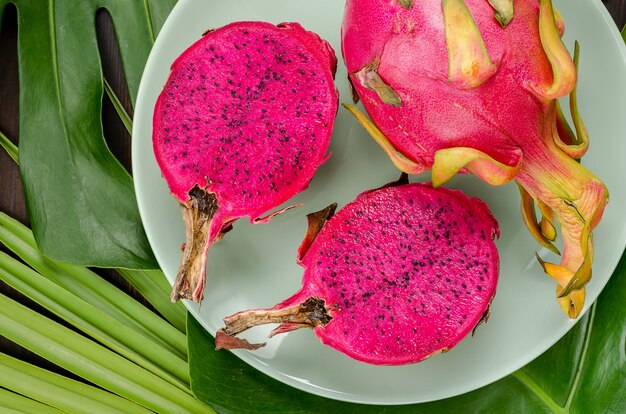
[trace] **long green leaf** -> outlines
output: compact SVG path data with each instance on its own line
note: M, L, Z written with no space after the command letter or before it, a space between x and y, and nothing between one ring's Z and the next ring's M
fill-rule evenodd
M143 335L124 325L120 324L112 317L96 308L78 296L60 287L9 256L5 252L0 252L0 279L94 339L142 367L183 390L189 390L189 378L187 361L170 352L159 344L148 340Z
M157 264L148 244L140 219L130 176L110 152L103 138L101 115L103 89L101 68L95 30L95 15L98 7L106 7L111 14L118 34L123 65L131 96L135 96L142 71L152 44L149 11L143 1L103 0L13 0L18 10L18 53L20 86L20 147L21 173L29 216L38 245L50 257L68 262L105 267L156 268ZM0 9L10 1L0 0Z
M212 412L209 408L185 392L132 363L119 355L4 296L0 294L0 332L6 337L48 360L103 388L157 412L172 413L203 413Z
M143 334L148 340L152 340L162 345L182 358L187 358L187 350L186 337L179 331L124 293L88 269L83 267L54 261L46 257L38 250L32 234L28 228L0 211L0 241L40 273L63 288L74 293L99 309L107 313L123 324Z
M31 399L0 387L0 411L4 414L30 414L34 413L43 414L66 414L66 412L60 410Z
M19 401L15 398L18 394L10 395L0 392L0 407L10 399L17 400L14 406L28 413L50 413L69 412L79 414L96 414L133 413L140 414L152 412L128 400L103 390L43 369L0 353L0 378L2 378L2 386L22 395ZM36 405L32 405L24 396L28 397ZM48 407L52 411L47 411Z
M171 287L165 276L161 270L120 269L116 269L169 323L170 323L182 333L186 333L186 318L187 310L182 302L171 302L169 298Z
M289 388L250 367L230 353L215 350L213 338L192 318L188 318L188 333L192 390L197 397L224 413L352 413L409 413L413 414L458 412L529 413L585 414L590 413L626 413L626 360L624 353L624 339L626 335L626 255L624 255L609 283L590 312L562 339L542 356L527 366L502 380L473 392L450 399L418 405L385 407L356 405L329 400Z
M18 162L19 158L18 157L18 150L17 146L10 141L7 136L0 132L0 146L2 146L10 157L16 162Z
M132 121L119 99L108 82L105 78L103 78L104 88L106 93L114 107L119 117L126 129L129 134L132 134Z

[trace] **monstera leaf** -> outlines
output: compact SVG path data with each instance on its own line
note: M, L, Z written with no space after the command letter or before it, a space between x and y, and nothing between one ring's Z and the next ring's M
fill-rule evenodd
M103 91L103 79L96 35L96 12L103 7L110 13L115 27L125 75L133 104L144 66L155 37L155 30L161 26L176 0L143 1L133 0L0 0L0 15L8 3L14 3L18 16L18 50L20 93L20 168L30 219L38 245L50 257L68 262L107 267L140 268L156 267L156 262L148 244L140 219L130 176L110 152L104 140L101 115Z
M227 351L216 351L213 339L192 317L188 316L188 344L192 391L200 399L222 413L343 413L366 413L421 414L454 412L465 413L491 412L496 413L555 413L559 414L616 413L626 413L626 363L624 344L626 340L626 309L623 305L626 299L626 256L624 256L606 288L592 308L565 337L532 363L496 383L464 395L431 403L405 406L368 406L339 402L311 395L288 387L250 367Z

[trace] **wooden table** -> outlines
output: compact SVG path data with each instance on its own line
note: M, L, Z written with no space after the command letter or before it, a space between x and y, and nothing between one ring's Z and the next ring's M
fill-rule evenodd
M5 12L1 22L0 41L0 130L17 143L19 135L19 114L18 99L19 93L17 55L17 19L15 8L10 5ZM98 37L102 60L104 75L122 101L128 112L132 114L127 91L123 82L121 66L113 29L110 19L106 13L99 13L96 20ZM0 148L0 210L28 225L28 220L21 187L18 169L14 162ZM104 134L112 152L129 171L131 162L130 137L105 94L103 108L103 118ZM63 371L44 360L4 338L0 335L0 351L13 356L59 372ZM602 0L620 29L626 24L626 0ZM118 275L112 271L98 271L105 278L140 300L139 295ZM0 292L38 310L42 309L0 281Z

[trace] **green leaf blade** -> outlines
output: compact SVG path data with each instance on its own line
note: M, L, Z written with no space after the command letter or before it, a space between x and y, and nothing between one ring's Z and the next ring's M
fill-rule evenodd
M2 386L24 396L32 398L29 403L24 397L16 402L15 408L28 409L27 413L55 413L66 412L90 414L112 414L117 413L140 414L148 414L150 411L132 402L100 389L43 369L0 353L0 378L2 378ZM4 389L0 388L0 405L6 403L11 396L1 394Z
M0 146L2 146L9 156L17 163L19 162L18 151L18 147L9 140L9 139L4 133L0 132Z
M180 358L158 344L149 340L140 333L124 325L120 324L113 318L72 293L63 289L3 252L0 252L0 279L55 314L96 340L163 379L183 390L188 390L189 380L186 360Z
M184 305L181 301L171 302L169 298L171 287L165 276L161 270L144 270L118 269L118 271L155 309L170 323L183 334L186 332L186 317L187 311Z
M130 362L117 354L97 344L0 294L0 329L5 337L36 353L46 359L103 388L158 412L195 413L212 413L210 409L188 394Z
M74 263L104 267L155 268L157 264L148 244L140 219L130 176L112 155L103 138L101 120L102 77L95 33L95 2L89 1L48 0L46 8L39 2L17 2L19 20L18 31L20 90L21 123L20 128L20 168L29 215L38 244L47 255L56 259ZM135 24L146 27L145 19Z
M117 96L113 90L111 86L105 78L103 78L103 82L105 91L124 126L128 133L132 135L132 121L130 117L123 106L120 100Z
M29 414L33 413L44 414L67 414L65 412L50 406L31 399L3 388L0 388L0 411L4 414Z
M32 267L48 279L67 290L74 293L123 324L143 334L149 340L155 341L183 359L187 359L187 347L186 338L179 330L175 329L148 309L85 267L53 261L45 256L38 250L32 234L28 228L0 211L0 241ZM168 283L165 281L160 284Z

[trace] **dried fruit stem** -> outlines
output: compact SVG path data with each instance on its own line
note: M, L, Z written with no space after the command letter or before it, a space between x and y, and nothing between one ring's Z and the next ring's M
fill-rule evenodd
M233 349L239 348L254 349L258 348L259 344L244 344L248 341L234 340L232 337L255 326L273 323L288 324L290 330L306 327L326 326L332 319L323 299L312 297L299 304L285 308L259 309L240 312L224 319L225 327L218 331L219 335L216 335L216 348Z
M180 204L186 231L186 242L184 247L183 256L170 298L174 302L180 299L191 299L197 302L201 302L205 283L206 253L210 245L214 243L220 235L219 231L212 231L212 220L218 208L217 197L212 193L208 193L196 185L189 193L190 201Z

